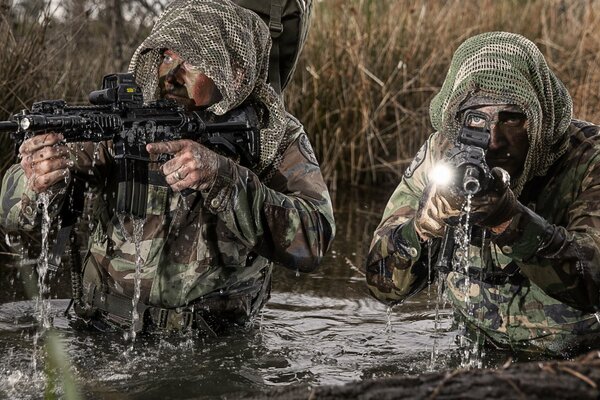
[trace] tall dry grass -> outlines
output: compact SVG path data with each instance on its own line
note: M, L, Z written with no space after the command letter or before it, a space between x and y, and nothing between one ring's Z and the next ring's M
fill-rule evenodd
M80 0L61 2L43 0L17 1L0 0L0 37L4 39L0 51L0 119L4 120L19 110L30 107L34 101L45 99L64 99L71 103L85 102L90 91L99 87L103 74L126 69L129 57L137 43L141 41L147 32L152 21L140 19L136 23L121 25L116 31L111 10ZM5 135L0 137L0 173L2 174L14 160L11 140Z
M546 57L550 66L572 93L576 117L600 123L600 1L533 0L529 1L467 0L430 1L426 0L326 0L316 4L311 32L293 82L287 90L287 107L304 122L318 154L325 176L333 188L339 183L360 184L396 184L403 170L431 131L428 114L429 103L443 82L453 52L463 40L478 33L499 30L520 33L535 42Z
M286 92L287 107L303 121L314 145L324 173L332 188L339 184L394 184L423 141L431 132L428 116L428 104L442 83L453 52L465 38L484 31L502 30L520 33L534 41L546 56L549 64L570 90L574 100L576 117L600 123L600 0L322 0L315 0L314 17L309 38L294 78ZM156 15L152 13L143 14L141 7L135 12L116 13L124 22L115 25L112 4L135 4L134 0L113 0L104 3L81 0L68 0L57 13L57 2L40 1L17 1L8 8L0 7L0 37L7 38L5 45L0 47L0 118L5 118L37 99L63 98L71 102L85 101L87 93L97 87L103 74L124 70L135 47L143 38ZM13 159L6 150L0 156L0 174ZM7 149L7 138L0 138L0 149ZM29 10L19 4L31 4Z

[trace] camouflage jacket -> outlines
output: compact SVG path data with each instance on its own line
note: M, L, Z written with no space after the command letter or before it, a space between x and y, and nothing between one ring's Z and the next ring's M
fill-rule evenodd
M140 236L138 252L141 259L141 301L150 305L166 308L181 307L206 298L221 298L225 301L239 294L249 293L254 296L268 285L272 262L302 271L310 271L318 266L335 233L331 200L309 140L298 121L289 116L286 129L293 130L295 139L287 148L280 163L265 185L254 172L220 156L218 178L209 190L182 196L169 188L155 165L149 174L160 175L163 182L149 185L147 213ZM109 142L96 145L89 143L72 146L72 158L75 162L74 174L85 180L89 186L90 196L96 200L86 203L86 210L92 209L94 228L89 240L89 252L84 264L84 299L92 291L102 290L123 295L127 298L133 297L136 260L134 222L114 215L117 173ZM35 194L26 188L26 179L20 165L15 165L6 174L2 188L1 222L4 227L15 229L39 229L40 217ZM60 191L51 199L53 217L65 200L64 191Z
M570 150L553 165L545 176L535 178L528 183L519 197L521 211L500 236L478 234L474 229L469 252L469 272L454 270L445 275L446 294L453 305L456 315L467 322L466 326L474 332L483 332L486 338L498 346L520 350L537 350L547 352L560 352L583 345L600 337L600 326L594 314L600 307L600 166L600 136L598 127L574 120L569 127ZM423 145L387 204L382 221L375 232L367 262L367 281L371 294L385 303L397 303L416 293L431 282L440 238L422 243L414 230L413 217L428 181L428 173L435 162L443 157L449 143L439 134L435 133Z

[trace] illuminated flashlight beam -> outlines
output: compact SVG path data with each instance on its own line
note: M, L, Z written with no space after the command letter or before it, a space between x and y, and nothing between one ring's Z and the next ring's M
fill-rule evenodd
M453 177L453 171L447 164L441 163L437 163L432 169L429 175L430 180L437 185L442 186L446 186L452 181Z

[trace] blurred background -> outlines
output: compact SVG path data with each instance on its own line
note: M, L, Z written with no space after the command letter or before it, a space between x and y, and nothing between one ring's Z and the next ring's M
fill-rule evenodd
M480 32L502 30L519 33L534 41L545 55L550 66L571 92L575 105L575 117L596 122L600 121L600 30L600 0L456 0L438 1L416 0L315 0L311 32L293 81L286 91L287 108L305 124L322 165L325 176L334 189L339 184L394 184L422 142L431 133L427 106L443 81L452 53L463 40ZM0 37L6 38L0 50L0 118L5 119L39 99L62 98L70 102L85 102L90 91L99 87L104 74L126 70L132 53L148 32L168 0L68 0L59 2L46 0L0 0ZM3 142L2 171L13 161Z

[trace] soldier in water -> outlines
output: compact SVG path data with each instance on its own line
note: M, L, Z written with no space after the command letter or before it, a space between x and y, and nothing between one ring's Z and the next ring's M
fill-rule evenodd
M115 210L117 168L110 143L65 145L60 134L51 133L26 140L19 149L23 161L9 169L2 185L0 217L3 227L11 229L39 229L41 213L36 205L41 193L49 193L51 218L55 220L66 200L67 188L75 177L87 183L97 203L92 205L94 228L83 267L80 296L75 299L75 311L93 326L102 329L128 328L136 311L140 316L136 329L177 329L195 327L212 331L233 324L244 324L261 309L269 297L273 263L304 272L315 270L333 239L335 229L330 197L310 143L300 123L285 111L281 97L267 81L271 41L269 29L257 15L227 0L176 0L171 2L132 58L130 68L147 101L163 98L174 100L189 110L202 110L220 116L243 104L254 107L259 117L260 155L256 167L246 167L192 140L183 140L147 144L147 150L153 157L166 153L173 157L161 166L149 183L147 213L139 239L139 255L132 240L135 236L133 219L120 220ZM136 297L136 264L139 268L139 302L135 310L131 301Z
M566 88L550 69L538 48L521 35L503 32L492 32L475 36L467 40L456 50L443 86L430 105L430 118L436 130L423 145L389 200L372 242L366 266L368 287L373 296L388 304L399 303L431 283L434 274L439 273L457 318L465 322L466 330L493 346L518 351L533 351L554 354L582 351L594 345L600 336L600 324L595 314L600 308L600 140L598 126L572 118L572 100ZM468 194L457 183L458 178L445 183L435 179L432 173L440 163L453 164L449 157L463 129L490 132L483 162L488 167L489 184L471 198L470 210L466 210ZM443 238L456 242L449 251ZM470 240L461 246L460 232ZM470 226L464 228L467 214Z

